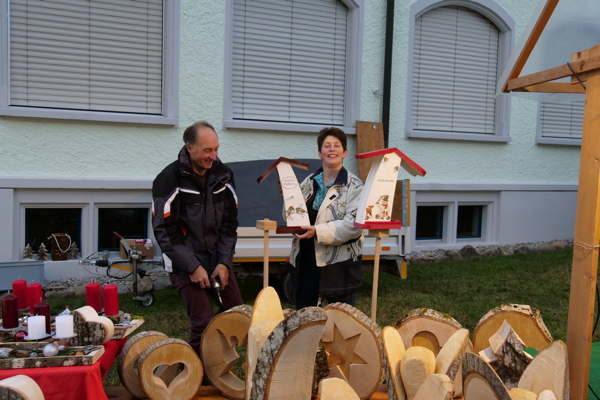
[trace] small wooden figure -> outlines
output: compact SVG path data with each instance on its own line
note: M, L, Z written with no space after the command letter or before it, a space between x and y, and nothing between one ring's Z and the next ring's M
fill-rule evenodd
M69 250L68 255L68 259L71 260L75 260L81 258L81 254L80 254L78 246L76 242L73 242Z
M25 247L23 255L23 259L33 259L33 250L30 245L29 242Z
M43 242L41 244L38 250L38 260L43 261L47 261L47 250Z
M300 226L308 226L310 223L306 204L297 179L293 171L292 166L307 170L311 167L308 163L298 161L282 157L277 160L257 179L257 183L261 183L274 169L277 169L281 186L282 195L284 200L286 227L277 227L276 233L291 233L300 230Z

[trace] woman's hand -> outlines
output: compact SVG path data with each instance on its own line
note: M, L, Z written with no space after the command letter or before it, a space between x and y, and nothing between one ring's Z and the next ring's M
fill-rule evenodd
M307 232L300 234L296 233L293 235L300 239L307 239L312 238L316 236L316 228L313 226L301 226L300 228L305 231Z

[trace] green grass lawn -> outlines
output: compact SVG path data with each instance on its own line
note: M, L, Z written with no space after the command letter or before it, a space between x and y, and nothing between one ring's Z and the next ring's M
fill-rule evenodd
M433 264L419 264L409 266L407 280L388 273L380 273L377 318L379 326L397 325L408 311L422 307L431 308L451 316L472 332L480 318L493 308L508 303L527 304L539 310L546 325L555 339L566 340L572 250L559 250L551 252L494 257ZM120 295L120 310L144 317L145 322L137 332L149 330L159 331L171 337L187 340L189 324L182 302L175 289L157 292L154 305L147 307L139 306L132 298L131 294ZM373 273L367 272L364 276L364 282L357 299L358 308L370 316ZM258 276L241 282L242 296L247 304L251 304L262 287L262 277ZM69 305L72 310L85 305L85 298L77 299L51 300L51 314L55 315ZM105 386L121 385L114 366L105 379ZM283 303L283 308L291 308L290 304ZM600 340L597 332L592 340Z

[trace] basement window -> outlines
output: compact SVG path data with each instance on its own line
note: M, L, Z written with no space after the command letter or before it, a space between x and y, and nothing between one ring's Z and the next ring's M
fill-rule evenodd
M120 239L112 232L116 232L123 237L127 239L144 239L148 237L148 220L149 208L98 208L98 250L118 251Z
M41 244L45 245L49 259L52 247L50 238L53 233L65 233L69 235L72 242L76 242L79 246L81 242L81 208L27 208L25 211L25 243L30 245L34 252L37 253Z
M417 209L416 236L416 240L441 240L443 237L443 228L444 206L418 206Z
M457 213L457 230L456 235L458 239L481 238L482 234L482 226L483 206L479 205L459 205Z

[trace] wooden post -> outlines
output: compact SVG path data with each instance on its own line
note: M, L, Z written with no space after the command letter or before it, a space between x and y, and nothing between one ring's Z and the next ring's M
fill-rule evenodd
M570 385L570 398L587 400L591 352L591 345L598 260L598 245L600 241L600 87L600 69L587 72L587 85L581 148L576 222L575 230L568 321L567 344L569 359ZM589 49L589 57L600 55L600 44Z
M267 219L263 220L257 220L256 224L256 228L264 231L264 254L263 277L263 288L269 286L269 230L277 230L277 222Z
M375 247L374 265L373 278L372 301L371 314L371 320L376 321L377 300L378 292L379 266L380 262L381 242L381 237L389 237L389 229L369 229L368 236L376 238Z

